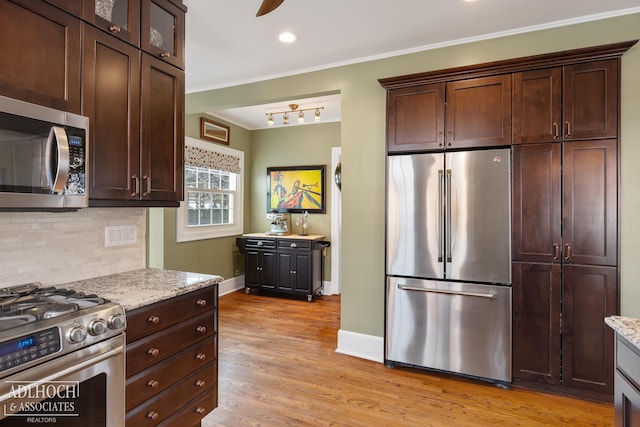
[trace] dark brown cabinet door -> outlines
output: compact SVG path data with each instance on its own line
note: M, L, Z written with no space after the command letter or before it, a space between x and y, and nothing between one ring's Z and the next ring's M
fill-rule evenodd
M83 6L83 19L106 32L131 44L138 47L140 46L140 0L120 0L113 2L101 0L82 0Z
M562 240L561 231L561 143L547 143L545 144L519 145L513 146L513 185L512 218L513 225L512 236L513 259L517 261L542 262L550 263L561 261Z
M446 114L445 118L446 128L445 142L447 148L461 148L487 146L507 146L511 144L512 127L511 122L511 96L512 76L508 74L450 82L446 84Z
M561 384L561 264L534 264L513 262L513 376L518 379L531 380L552 384Z
M388 91L387 108L387 143L389 152L419 151L443 149L444 144L444 113L445 87L444 83L440 83L408 88L397 89Z
M140 58L138 49L86 24L84 30L83 77L83 114L90 118L90 199L137 200L139 181L139 112L140 94L139 90Z
M563 233L564 241L563 254L565 262L577 264L604 265L616 266L617 261L617 140L581 141L564 143L563 190Z
M79 114L81 110L81 89L80 84L81 62L81 25L80 20L47 3L29 0L0 1L0 25L3 41L0 50L0 94L6 96L61 110Z
M140 4L141 10L141 32L140 47L153 56L184 70L185 64L184 42L185 26L185 11L169 0L141 0Z
M82 11L82 3L78 0L44 0L48 3L52 4L65 11L81 19Z
M144 200L165 201L180 201L183 197L183 182L184 170L183 166L184 140L184 98L185 88L184 72L174 67L142 53L141 88L141 155L140 198Z
M513 144L561 141L562 137L562 67L514 73L513 78Z
M563 306L563 385L607 393L613 393L614 347L614 332L603 322L604 318L618 313L617 268L611 267L564 265Z
M618 124L618 102L619 72L618 59L578 64L564 67L564 81L563 98L564 108L564 139L568 140L616 137Z

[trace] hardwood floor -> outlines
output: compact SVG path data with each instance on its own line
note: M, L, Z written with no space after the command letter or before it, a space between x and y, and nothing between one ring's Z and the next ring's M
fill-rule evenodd
M340 296L325 296L311 304L304 301L245 294L236 292L220 298L219 325L219 406L203 420L202 427L235 426L364 426L368 427L395 426L613 426L613 405L590 402L518 389L504 390L493 385L452 376L400 368L390 369L382 364L336 353L337 333L340 326Z

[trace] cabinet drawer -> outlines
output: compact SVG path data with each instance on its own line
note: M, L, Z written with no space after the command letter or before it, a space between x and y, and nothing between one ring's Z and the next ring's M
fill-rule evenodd
M245 242L245 248L264 249L274 249L276 246L276 239L254 238L247 238Z
M308 240L286 239L288 240L280 239L278 241L278 249L300 249L307 250L311 249L312 241Z
M633 350L625 340L618 338L617 343L617 369L640 391L640 355Z
M211 287L196 291L132 311L131 313L127 313L127 325L126 335L128 344L136 340L166 328L186 319L200 314L204 312L214 310L216 301L216 287Z
M215 316L213 310L164 330L147 338L136 341L131 345L127 345L126 354L126 376L127 378L169 357L202 340L215 334Z
M174 414L169 418L160 424L159 427L174 427L199 426L201 419L217 407L217 388L211 388L202 396L190 403L181 411Z
M214 339L208 339L193 346L146 370L127 380L126 393L126 411L130 411L137 406L168 388L192 372L215 360L216 356L215 351L215 343ZM207 384L202 387L208 386L213 384ZM214 362L214 371L216 366Z
M126 422L127 426L154 426L167 418L172 414L204 392L205 388L201 384L207 384L214 386L216 382L215 371L212 363L193 373L176 385L164 391L153 399L144 404L127 414Z

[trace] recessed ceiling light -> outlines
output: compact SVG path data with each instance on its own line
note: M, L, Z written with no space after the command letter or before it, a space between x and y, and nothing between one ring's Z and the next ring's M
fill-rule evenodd
M296 35L290 32L282 32L278 37L279 40L284 43L291 43L295 41L296 39Z

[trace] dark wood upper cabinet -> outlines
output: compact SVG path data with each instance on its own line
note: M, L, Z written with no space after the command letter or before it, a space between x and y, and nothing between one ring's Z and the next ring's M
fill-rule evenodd
M151 55L184 70L185 66L185 13L186 9L183 7L178 7L176 3L169 0L141 0L141 30L140 47Z
M82 0L83 14L83 19L106 32L137 47L140 47L140 14L141 12L139 0Z
M519 261L555 263L561 262L562 241L561 228L561 162L562 148L560 143L517 145L513 147L513 163L512 238L513 260Z
M511 75L502 75L442 83L436 83L414 87L394 89L388 92L387 113L387 146L389 152L400 152L423 151L475 147L511 145Z
M84 28L83 77L83 114L90 118L90 197L94 199L137 200L138 196L140 123L139 119L140 101L140 53L138 49L86 24Z
M140 173L141 183L140 196L141 200L178 201L183 199L184 112L185 80L184 72L142 52L141 85L141 108Z
M563 385L567 386L610 394L613 392L614 359L614 332L604 323L603 318L619 313L618 300L617 268L612 267L567 265L563 271L563 363Z
M576 141L564 144L563 175L563 233L564 241L563 254L565 262L576 264L605 265L617 266L617 226L618 222L617 165L617 140Z
M510 145L512 129L511 122L511 74L463 80L446 83L446 110L445 123L446 129L445 142L447 148L459 148Z
M414 87L390 90L387 95L387 131L388 151L392 152L413 151L436 150L443 147L444 139L445 83L439 83Z
M513 78L513 144L561 141L562 137L562 68L552 68L514 73Z
M46 2L51 4L79 18L83 17L82 16L82 5L81 0L45 0Z
M0 94L6 96L49 107L78 114L81 112L81 88L80 84L81 62L81 24L78 19L47 3L29 0L0 1L0 28L3 42L0 57Z
M617 137L618 116L618 59L611 59L538 70L514 73L514 90L513 119L514 123L513 144Z
M565 140L591 139L616 137L618 129L618 115L619 59L576 64L564 67L563 106L564 123L563 128Z

